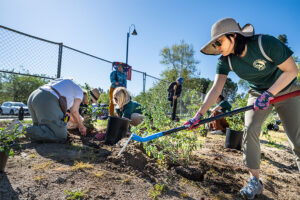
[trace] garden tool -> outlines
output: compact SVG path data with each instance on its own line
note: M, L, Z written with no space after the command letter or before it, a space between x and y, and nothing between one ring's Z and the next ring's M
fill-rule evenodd
M119 157L123 151L128 144L130 140L134 140L140 142L147 142L160 137L189 128L190 124L186 125L184 125L180 127L178 127L165 131L160 132L155 134L144 137L139 136L133 133L131 135L121 150L118 154ZM248 106L244 107L218 115L213 117L204 119L200 121L198 125L208 123L221 118L226 117L253 109L254 108L253 104ZM300 90L299 90L279 96L270 101L270 104L278 103L279 102L293 97L300 96Z

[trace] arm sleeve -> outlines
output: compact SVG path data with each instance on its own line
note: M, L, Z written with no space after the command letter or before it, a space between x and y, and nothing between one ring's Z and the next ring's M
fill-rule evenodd
M133 113L133 109L131 108L127 108L129 109L124 110L122 118L123 117L125 117L129 119L131 118L131 114Z
M216 74L221 74L228 75L230 71L230 66L229 68L228 60L226 58L223 60L220 58L219 57L216 69Z
M79 86L73 82L74 88L74 99L80 99L82 102L83 98L83 92L80 86Z
M281 64L290 57L293 53L294 52L282 42L278 39L272 36L268 35L263 35L262 38L262 46L267 56L271 58L275 65L279 65Z
M115 84L117 82L115 78L116 74L115 75L116 71L112 71L114 72L111 72L110 76L110 80L112 84Z
M172 92L173 88L173 81L168 87L168 92Z

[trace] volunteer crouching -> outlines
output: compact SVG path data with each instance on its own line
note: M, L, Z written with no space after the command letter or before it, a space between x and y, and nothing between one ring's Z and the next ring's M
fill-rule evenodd
M86 128L83 124L79 114L79 107L81 102L87 104L88 102L87 94L83 92L81 88L70 79L56 79L32 92L28 100L28 106L33 122L33 126L31 126L26 129L27 135L29 137L34 141L51 142L62 142L66 141L67 137L67 124L65 120L64 121L65 116L59 104L59 95L66 97L67 104L67 108L70 112L71 118L78 123L79 130L82 135L86 135Z

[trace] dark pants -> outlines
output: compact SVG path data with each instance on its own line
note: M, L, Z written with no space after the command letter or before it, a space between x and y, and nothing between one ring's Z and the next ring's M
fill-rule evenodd
M176 119L176 115L177 103L177 99L173 99L173 101L170 101L170 105L172 109L172 115L171 119L174 120Z

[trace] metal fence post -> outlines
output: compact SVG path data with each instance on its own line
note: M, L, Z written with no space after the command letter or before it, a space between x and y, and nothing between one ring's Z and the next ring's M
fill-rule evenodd
M58 63L57 74L57 78L60 78L61 74L61 70L62 56L63 47L63 43L59 43L59 47L58 58Z
M146 80L146 76L147 76L146 72L143 72L143 91L145 94Z

